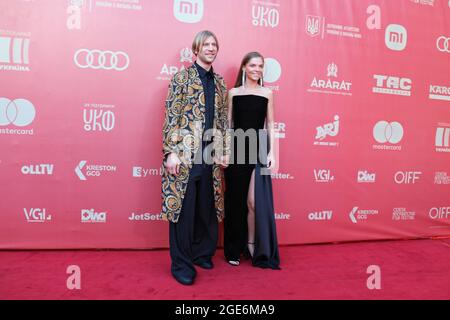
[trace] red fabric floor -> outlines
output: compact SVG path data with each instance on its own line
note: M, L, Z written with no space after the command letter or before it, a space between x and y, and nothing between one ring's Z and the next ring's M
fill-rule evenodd
M161 299L165 300L180 299L201 299L224 300L232 299L281 300L326 299L450 299L450 239L434 240L407 240L315 245L288 246L280 248L282 271L264 270L252 267L249 261L245 261L238 267L232 267L224 261L222 250L218 250L214 259L215 267L212 271L199 269L195 284L188 287L178 284L170 275L170 261L168 250L142 251L0 251L0 299ZM65 272L69 265L78 265L81 270L81 290L68 290L66 284L69 275ZM381 290L371 290L367 289L367 268L371 265L379 266L381 271Z

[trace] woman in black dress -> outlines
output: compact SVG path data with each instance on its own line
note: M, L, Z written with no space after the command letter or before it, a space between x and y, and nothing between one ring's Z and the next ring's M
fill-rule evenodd
M273 94L271 90L263 86L264 57L256 52L251 52L245 56L241 64L235 87L229 91L228 103L229 111L229 127L233 129L232 157L229 165L225 172L226 185L225 198L224 243L225 256L230 265L239 266L241 254L247 253L251 258L254 266L265 268L279 269L279 256L275 222L271 177L270 170L275 167L274 140L274 113Z

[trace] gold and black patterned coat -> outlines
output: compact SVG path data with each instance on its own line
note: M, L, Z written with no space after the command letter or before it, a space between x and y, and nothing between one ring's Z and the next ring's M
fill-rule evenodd
M163 156L173 152L177 154L182 162L180 166L179 174L175 176L167 172L163 163L162 190L162 218L175 223L178 222L183 201L189 179L189 172L192 167L192 155L196 153L201 144L205 122L205 96L201 80L196 67L192 66L187 69L181 71L174 75L169 85L169 89L165 105L165 119L163 129ZM219 74L214 74L215 80L214 148L216 155L222 153L229 153L225 147L224 138L228 128L227 113L227 89L223 79ZM213 181L216 213L219 221L223 220L224 214L223 175L222 170L218 164L213 164Z

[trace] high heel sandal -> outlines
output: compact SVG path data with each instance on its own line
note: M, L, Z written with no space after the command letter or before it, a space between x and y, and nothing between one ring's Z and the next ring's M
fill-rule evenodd
M237 260L228 260L228 263L233 266L239 266L240 262L239 259Z
M255 245L254 247L255 243L253 242L247 242L247 249L249 254L252 259L254 255ZM252 246L252 249L249 248Z

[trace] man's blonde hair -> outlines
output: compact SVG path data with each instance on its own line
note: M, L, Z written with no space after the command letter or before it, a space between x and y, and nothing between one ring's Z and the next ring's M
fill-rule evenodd
M197 55L202 45L203 45L207 38L212 37L215 39L217 45L217 49L219 49L219 43L217 38L215 34L212 32L208 30L206 30L199 32L195 37L192 46L192 52Z

